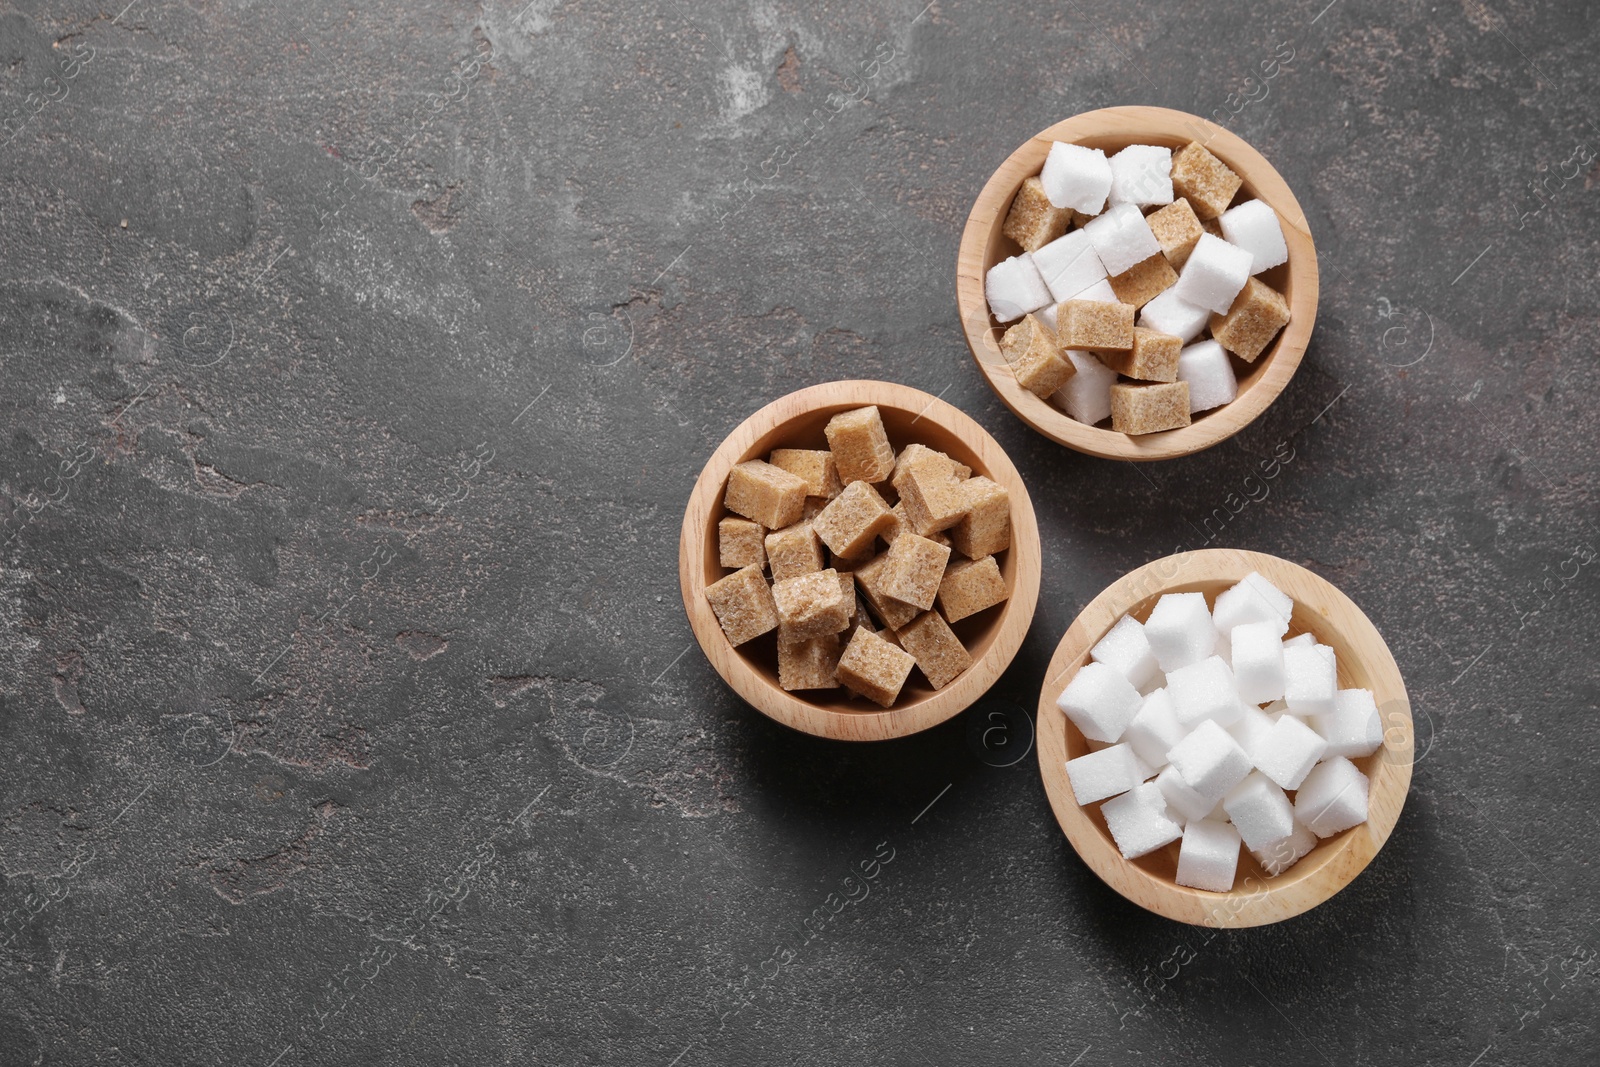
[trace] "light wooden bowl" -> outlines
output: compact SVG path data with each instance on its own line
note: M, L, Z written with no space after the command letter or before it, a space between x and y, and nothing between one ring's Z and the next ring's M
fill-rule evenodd
M757 710L790 727L818 736L855 741L890 739L926 730L960 713L991 687L1014 658L1026 634L1036 606L1041 574L1041 551L1036 517L1021 477L996 441L982 427L955 407L917 389L880 381L859 380L825 383L791 393L757 411L728 436L708 460L690 496L680 536L680 582L687 615L702 650L723 679ZM778 687L775 636L768 634L736 648L729 644L705 597L705 587L727 573L719 565L716 525L726 514L722 501L727 475L736 463L767 456L776 447L827 448L823 427L836 412L877 404L896 451L915 440L941 451L1006 488L1011 500L1012 546L997 557L1010 597L1002 604L955 623L952 627L972 654L973 665L942 689L934 691L915 669L895 706L887 709L848 696L843 689L789 693Z
M1052 440L1079 451L1106 458L1142 461L1174 458L1198 452L1239 432L1269 406L1291 379L1308 344L1316 316L1319 280L1315 249L1304 214L1287 184L1267 160L1237 135L1196 116L1160 107L1123 106L1082 113L1048 128L1017 149L988 180L971 211L960 243L957 271L957 301L967 342L981 372L1001 400L1023 421ZM1292 320L1253 365L1230 356L1240 381L1237 399L1217 409L1197 415L1189 427L1135 436L1081 423L1019 385L997 342L1005 328L990 316L983 285L989 267L1023 250L1001 231L1012 200L1026 178L1039 174L1052 142L1065 140L1112 153L1134 142L1179 148L1197 139L1244 180L1235 202L1254 197L1271 204L1280 217L1290 261L1257 276L1287 297Z
M1041 693L1036 724L1042 780L1059 823L1079 855L1104 882L1136 905L1179 922L1220 927L1245 927L1273 923L1307 911L1342 889L1370 862L1391 834L1407 796L1413 759L1412 719L1402 676L1380 634L1359 608L1333 585L1305 568L1269 555L1239 550L1206 549L1165 557L1133 571L1103 591L1071 624L1052 658ZM1373 756L1353 761L1370 778L1369 821L1326 840L1279 877L1266 876L1247 849L1242 851L1233 891L1216 894L1176 884L1178 841L1134 861L1121 857L1096 804L1081 808L1075 800L1063 764L1092 749L1055 702L1100 639L1126 613L1145 621L1159 596L1169 592L1202 591L1209 601L1254 569L1295 600L1289 636L1307 632L1336 650L1339 687L1371 689L1385 727L1384 744Z

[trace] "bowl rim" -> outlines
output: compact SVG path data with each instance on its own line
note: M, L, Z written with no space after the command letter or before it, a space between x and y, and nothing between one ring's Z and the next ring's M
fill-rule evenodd
M679 570L682 599L697 643L718 674L748 703L777 722L815 736L854 741L885 740L914 734L949 720L980 698L1010 665L1027 635L1036 607L1042 571L1042 552L1036 516L1022 477L997 441L975 420L942 399L904 384L865 379L833 381L803 388L772 401L745 419L723 440L705 464L689 497L680 533ZM1001 607L997 630L987 649L954 681L916 701L888 709L842 711L825 708L780 689L757 672L725 636L705 600L706 583L701 570L703 535L712 509L717 506L729 471L759 439L788 422L822 408L836 406L841 410L873 404L913 412L957 436L983 460L991 478L1009 491L1015 576L1011 597Z
M973 204L959 244L955 292L964 336L978 369L998 397L1025 423L1048 438L1075 450L1102 458L1144 461L1178 458L1206 449L1240 432L1270 406L1292 378L1310 341L1317 313L1319 274L1315 246L1304 213L1287 183L1267 159L1240 136L1201 117L1173 109L1144 106L1118 106L1083 112L1048 127L1015 149L990 176ZM1294 277L1290 322L1256 363L1265 363L1259 378L1230 403L1181 428L1137 437L1080 423L1019 385L999 349L984 293L984 256L990 234L1002 225L1016 191L1027 177L1037 174L1052 141L1149 136L1200 141L1244 179L1279 215L1289 252L1288 270Z
M1056 819L1077 854L1101 880L1132 903L1171 920L1225 929L1275 923L1306 912L1348 885L1373 859L1392 834L1408 794L1414 750L1413 722L1402 676L1381 634L1358 606L1330 582L1306 568L1268 554L1236 549L1198 549L1163 557L1131 571L1102 591L1069 625L1050 661L1038 702L1036 732L1041 777ZM1303 612L1339 634L1341 658L1358 647L1377 703L1384 711L1384 744L1375 759L1369 792L1369 821L1318 843L1318 849L1333 849L1310 873L1296 878L1292 870L1256 888L1237 885L1227 894L1181 886L1124 858L1088 808L1077 805L1064 769L1070 723L1054 703L1099 640L1122 615L1164 593L1195 585L1237 581L1254 569L1295 599L1297 619Z

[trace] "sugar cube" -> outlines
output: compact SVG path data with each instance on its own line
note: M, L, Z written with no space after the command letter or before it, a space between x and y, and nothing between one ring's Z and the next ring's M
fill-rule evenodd
M1297 793L1294 804L1296 818L1320 838L1326 838L1366 821L1368 814L1369 780L1353 763L1342 757L1334 757L1320 764L1306 776Z
M1072 300L1061 303L1058 308L1057 340L1064 349L1087 351L1126 351L1132 347L1135 310L1130 304Z
M972 473L969 467L956 461L946 453L917 442L912 442L903 448L895 460L895 469L927 457L936 457L948 465L959 480L966 480Z
M810 522L801 521L781 530L774 531L765 537L764 547L773 581L777 581L824 569L822 546Z
M1217 635L1203 594L1198 592L1163 594L1144 623L1146 637L1162 669L1168 672L1200 661L1212 655Z
M1050 202L1040 177L1028 177L1013 200L1003 227L1004 235L1014 240L1026 251L1033 252L1066 232L1074 213L1071 208L1058 208Z
M1051 146L1039 178L1050 201L1056 207L1071 208L1086 215L1098 215L1103 210L1113 182L1112 169L1103 151L1063 142L1055 142Z
M1178 720L1171 695L1166 688L1158 688L1145 696L1139 710L1124 731L1124 739L1144 762L1156 768L1167 764L1170 751L1188 732Z
M1154 784L1161 790L1169 808L1187 822L1205 818L1218 804L1217 799L1204 797L1189 786L1173 766L1168 765L1157 775Z
M1191 142L1173 155L1171 173L1174 193L1189 201L1197 217L1202 221L1215 218L1225 210L1242 184L1242 179L1213 154L1197 142Z
M915 662L912 655L865 628L858 628L840 658L836 671L836 678L852 691L884 707L892 706Z
M1318 841L1317 836L1296 819L1290 834L1259 849L1252 850L1252 854L1268 876L1276 876L1283 873L1312 851Z
M1007 600L1009 594L994 556L990 555L976 560L958 560L951 563L947 568L938 592L938 604L946 620L953 623Z
M1178 337L1183 342L1192 341L1206 328L1211 315L1209 309L1188 303L1179 298L1170 287L1143 306L1138 325L1166 334Z
M887 595L879 584L887 558L886 552L858 566L854 572L857 584L872 610L883 624L892 630L906 625L922 612L917 606L903 603Z
M891 483L900 496L904 524L913 532L926 537L955 525L965 517L967 512L963 490L964 483L956 478L953 465L948 459L931 451L898 462Z
M875 404L834 414L824 428L824 433L836 461L838 476L845 485L858 480L875 483L888 479L896 459L879 411Z
M1075 368L1064 356L1052 330L1044 325L1038 316L1030 314L1008 329L1000 341L1001 352L1008 362L1019 385L1043 399L1059 389L1075 372Z
M1253 622L1237 626L1231 632L1232 668L1240 699L1249 704L1261 704L1283 697L1285 690L1285 674L1280 630L1274 622Z
M1226 241L1250 253L1253 258L1250 274L1256 274L1288 261L1288 251L1277 212L1264 201L1257 199L1247 201L1223 213L1218 220Z
M1292 616L1293 600L1258 572L1252 571L1237 583L1217 596L1213 613L1215 623L1220 635L1228 633L1236 627L1247 623L1272 622L1279 637L1286 633Z
M1126 792L1105 802L1099 809L1119 850L1125 858L1132 859L1145 855L1182 837L1183 829L1169 814L1164 794L1154 782L1134 786Z
M1247 848L1255 849L1264 847L1291 834L1294 826L1294 814L1292 805L1283 790L1257 770L1250 774L1223 799L1223 807Z
M1076 374L1051 397L1071 418L1088 425L1095 425L1111 415L1110 388L1118 379L1118 374L1087 352L1067 350L1063 353L1075 366Z
M1057 700L1057 706L1090 741L1117 742L1142 705L1142 697L1120 672L1102 663L1090 661L1078 670Z
M941 689L972 664L971 657L944 619L932 611L924 613L896 633L902 648L913 656L918 666L935 689Z
M1212 315L1210 322L1213 337L1226 348L1252 364L1290 318L1290 309L1284 297L1257 279L1251 277L1235 299L1226 315Z
M1176 282L1178 276L1162 253L1158 252L1121 273L1107 278L1108 283L1120 302L1140 308Z
M806 496L806 482L790 473L761 460L751 460L736 464L729 473L724 499L726 508L771 530L788 526L801 518Z
M1140 326L1134 329L1132 347L1126 352L1096 353L1096 357L1108 367L1127 377L1143 381L1169 383L1176 381L1178 359L1184 344L1179 338ZM1188 408L1188 396L1184 395L1184 414L1187 422Z
M1148 145L1129 145L1108 159L1113 178L1108 200L1111 205L1128 204L1144 206L1171 204L1174 196L1171 174L1172 164L1172 153L1170 148Z
M849 624L854 609L854 598L844 595L837 571L827 569L773 582L771 595L783 634L789 640L802 640L844 630Z
M1202 234L1188 258L1182 271L1170 291L1188 303L1204 307L1213 312L1226 313L1250 276L1251 254L1209 234Z
M949 529L950 539L956 550L969 559L976 560L1010 548L1011 536L1009 494L1004 487L984 476L975 475L959 483L964 517Z
M876 537L893 523L893 514L881 495L867 480L852 481L811 522L817 536L834 554L853 559L870 550Z
M1136 688L1141 688L1157 677L1159 667L1144 632L1143 624L1131 616L1123 616L1090 650L1091 659L1115 668Z
M1208 410L1230 402L1237 396L1237 380L1226 352L1216 340L1205 340L1187 346L1180 353L1177 372L1178 380L1188 382L1190 387L1190 405L1192 413Z
M1175 877L1178 884L1215 892L1227 892L1232 889L1240 850L1241 838L1237 830L1227 823L1210 819L1189 822L1185 828Z
M1236 740L1214 720L1206 718L1169 752L1169 760L1187 785L1201 796L1214 803L1222 798L1252 771L1252 763Z
M1381 719L1371 691L1364 689L1346 689L1335 692L1333 711L1315 716L1312 721L1316 730L1327 742L1326 755L1350 758L1371 756L1384 743L1384 732Z
M1086 805L1126 791L1140 784L1139 770L1133 750L1127 744L1117 744L1110 747L1068 760L1065 765L1075 799L1081 805Z
M1314 645L1285 649L1284 654L1286 683L1284 696L1290 713L1296 716L1305 716L1326 714L1334 711L1334 696L1337 689L1337 666L1334 651L1327 646Z
M825 450L779 448L771 453L768 461L775 466L788 471L806 482L808 497L831 499L839 494L843 487L833 452Z
M718 522L719 563L723 568L737 569L752 565L765 566L764 538L766 531L760 524L741 518L727 516Z
M903 531L884 555L883 569L878 580L881 592L894 599L925 611L933 607L952 549L909 531Z
M1186 199L1179 198L1172 203L1147 216L1147 221L1169 263L1175 268L1181 268L1204 230L1193 209Z
M985 279L985 292L992 313L999 322L1008 322L1040 309L1051 302L1051 293L1035 264L1030 253L1024 252L1021 256L1011 257L990 268Z
M1275 722L1272 715L1258 708L1246 705L1237 719L1226 727L1228 731L1240 745L1253 764L1259 766L1257 761L1262 745L1270 734Z
M1122 204L1111 208L1087 224L1081 232L1087 234L1108 275L1120 274L1140 262L1160 253L1161 248L1144 216L1135 204Z
M1211 720L1222 726L1227 726L1239 718L1243 710L1231 670L1221 658L1213 655L1204 660L1168 671L1166 675L1166 687L1173 700L1175 713L1181 725L1191 729L1204 720Z
M1287 714L1280 717L1260 744L1256 758L1256 765L1265 775L1282 788L1290 790L1298 789L1311 770L1322 758L1326 749L1326 741L1297 717Z
M1140 435L1190 426L1188 384L1184 382L1161 383L1119 382L1111 386L1112 429L1130 435Z
M706 597L730 643L736 646L779 627L779 619L771 590L760 566L750 564L706 587Z
M1107 273L1087 232L1075 229L1033 253L1032 261L1056 301L1071 299L1077 293L1106 278Z
M841 652L841 643L839 634L828 634L808 639L796 640L787 639L780 633L778 645L779 686L786 691L837 688L839 684L834 675Z

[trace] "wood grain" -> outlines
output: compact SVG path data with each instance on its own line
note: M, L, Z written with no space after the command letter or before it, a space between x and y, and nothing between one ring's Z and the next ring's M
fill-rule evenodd
M996 394L1025 423L1051 439L1079 451L1106 458L1145 461L1179 457L1205 449L1239 432L1271 404L1294 374L1310 340L1317 311L1319 276L1315 248L1304 214L1289 187L1271 164L1240 137L1197 116L1164 108L1126 105L1083 113L1049 127L1016 150L989 179L971 209L958 250L957 299L964 334L977 365ZM1000 232L1012 200L1026 178L1038 174L1053 141L1074 142L1111 153L1135 142L1177 147L1198 140L1244 179L1238 199L1260 198L1278 213L1289 252L1289 262L1257 276L1284 294L1291 308L1291 321L1253 365L1233 360L1240 377L1238 398L1220 408L1197 414L1191 426L1135 437L1080 422L1018 385L997 341L1004 328L989 315L983 281L991 266L1023 250Z
M1409 790L1414 742L1410 708L1401 674L1382 637L1360 609L1333 585L1307 569L1269 555L1239 550L1206 549L1165 557L1129 573L1097 596L1068 628L1052 658L1040 696L1037 715L1038 752L1043 782L1058 821L1078 854L1103 881L1136 905L1179 922L1220 927L1243 927L1273 923L1303 913L1333 896L1364 869L1392 833ZM1295 601L1289 636L1307 632L1336 650L1339 688L1367 688L1373 692L1385 730L1383 746L1372 756L1353 761L1370 778L1369 821L1325 840L1283 875L1269 878L1243 849L1233 892L1214 893L1178 885L1174 879L1179 848L1177 841L1137 861L1124 859L1113 842L1097 804L1081 808L1074 799L1063 764L1090 751L1085 738L1056 706L1057 698L1088 658L1089 651L1125 613L1144 620L1162 593L1200 591L1211 599L1254 569Z

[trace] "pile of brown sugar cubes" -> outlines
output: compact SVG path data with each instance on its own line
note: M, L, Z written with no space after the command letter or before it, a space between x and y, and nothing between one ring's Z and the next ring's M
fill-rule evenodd
M730 472L723 501L729 514L718 523L720 565L733 571L706 588L707 598L729 641L736 647L776 630L779 685L786 691L844 688L885 708L893 706L915 666L935 690L945 687L972 664L968 651L951 626L1003 602L1009 595L995 555L1010 549L1010 502L1005 488L925 444L909 443L896 455L876 406L838 412L825 426L828 449L778 448L766 459L741 462Z
M1002 231L1024 251L992 267L986 277L986 297L996 321L1010 324L999 344L1020 385L1089 426L1110 418L1112 430L1140 435L1189 425L1194 414L1221 407L1237 397L1237 381L1230 355L1253 364L1291 317L1285 297L1255 276L1289 260L1278 215L1266 202L1251 198L1232 206L1242 178L1198 142L1178 149L1135 144L1111 155L1073 143L1054 142L1040 174L1026 179L1011 205Z

